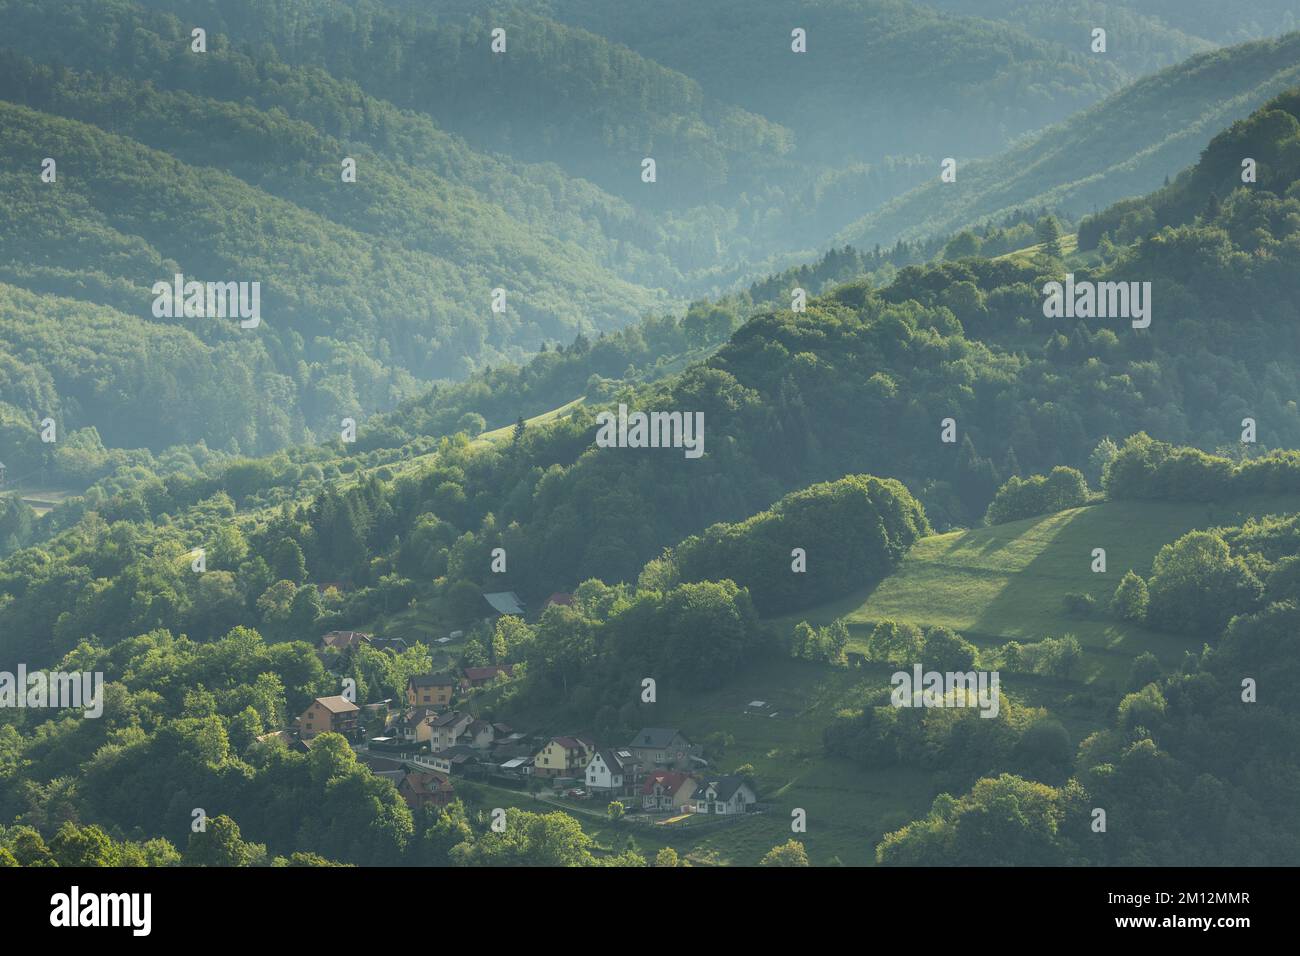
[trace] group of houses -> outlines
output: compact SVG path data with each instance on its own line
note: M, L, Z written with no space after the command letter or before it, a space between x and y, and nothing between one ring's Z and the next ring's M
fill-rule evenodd
M585 765L585 783L593 795L639 798L640 807L649 812L696 813L729 815L748 812L757 806L757 795L750 780L740 775L713 775L708 773L707 764L699 755L699 749L678 730L670 728L642 728L625 747L594 749Z
M520 785L531 779L584 796L622 801L630 807L654 813L734 815L755 809L758 797L751 781L741 776L713 774L697 745L675 728L643 728L622 746L600 746L589 736L579 734L542 737L522 733L503 723L481 719L465 707L464 696L501 678L514 677L512 664L461 668L458 673L428 673L409 678L401 705L391 708L388 701L362 707L342 696L317 697L295 721L296 735L280 732L291 746L306 747L318 735L332 731L358 744L382 723L382 732L368 737L363 759L373 772L391 779L412 809L429 804L444 806L454 800L456 775ZM347 651L360 645L392 646L367 633L333 630L321 639L321 650ZM511 593L484 595L499 613L512 613L518 599ZM571 602L570 595L558 594L549 598L546 605Z

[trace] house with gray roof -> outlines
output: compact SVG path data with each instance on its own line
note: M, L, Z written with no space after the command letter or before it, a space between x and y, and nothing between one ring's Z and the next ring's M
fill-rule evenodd
M642 728L624 748L631 753L636 764L644 770L661 769L690 770L693 766L693 758L698 756L700 749L678 730L671 728Z
M725 775L700 782L691 798L689 809L695 813L722 815L744 814L757 802L757 795L752 786L745 777L737 775Z

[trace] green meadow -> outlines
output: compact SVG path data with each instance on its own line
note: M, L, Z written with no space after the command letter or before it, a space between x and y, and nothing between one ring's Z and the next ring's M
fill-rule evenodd
M822 625L842 617L850 624L852 650L862 651L875 622L890 618L923 626L947 625L982 647L1074 634L1084 648L1084 660L1070 680L1015 674L1003 675L1001 689L1030 705L1048 707L1077 743L1112 717L1134 656L1150 649L1167 669L1177 667L1185 650L1199 648L1199 641L1114 621L1105 609L1116 585L1127 569L1148 576L1158 549L1192 529L1238 524L1252 517L1300 510L1300 498L1257 496L1228 505L1151 502L1105 502L1002 525L930 536L917 543L894 573L876 586L810 610L771 621L780 630L805 620ZM751 765L765 813L719 828L651 828L615 826L602 816L603 804L583 804L570 810L602 850L617 851L630 836L647 858L666 845L694 865L755 865L770 848L791 838L791 813L803 809L808 831L798 834L813 864L871 865L882 835L926 813L939 789L929 773L911 768L870 769L824 754L821 734L840 709L860 707L869 692L889 687L890 668L871 664L853 670L782 658L758 659L716 691L681 694L661 684L658 700L643 717L645 725L678 727L693 740L705 742L719 772ZM487 788L481 797L493 806L517 806L543 813L557 809L527 794ZM508 707L507 720L548 733L574 732L572 727L548 725L547 714ZM1089 617L1070 617L1063 602L1069 593L1090 593L1099 605ZM1091 571L1093 548L1106 549L1105 573ZM767 717L749 712L749 702L765 701Z
M824 755L821 733L841 708L859 706L866 691L889 685L886 669L851 670L780 658L765 658L756 661L720 689L686 695L661 685L658 702L643 718L646 725L679 727L691 740L705 741L719 773L750 764L761 802L768 805L767 811L733 824L714 827L633 828L613 826L600 815L604 805L593 801L571 811L600 847L614 851L630 835L642 853L651 857L661 846L670 846L695 865L755 865L769 849L792 838L792 811L800 808L806 812L807 832L798 835L814 864L871 865L880 837L926 811L936 793L927 773L909 769L870 770ZM486 796L493 806L517 806L540 813L558 809L536 800L530 795L492 788ZM539 727L527 712L512 709L506 717L520 726ZM769 717L746 712L753 700L766 701ZM546 727L545 733L572 732L572 728Z
M777 627L787 628L802 620L822 624L844 617L853 637L850 650L863 651L874 624L887 618L927 626L944 624L978 645L992 646L1015 640L1023 643L1073 633L1085 650L1083 680L1122 680L1133 657L1150 650L1166 667L1178 665L1184 651L1199 646L1197 641L1113 620L1105 609L1120 579L1129 568L1146 577L1160 548L1193 529L1239 524L1252 516L1300 511L1300 498L1266 496L1242 499L1230 505L1128 501L1100 503L1000 525L932 536L917 542L894 573L878 585L811 610L776 620ZM1067 615L1064 599L1071 593L1089 593L1098 604L1087 618ZM1106 551L1106 572L1092 572L1094 548Z

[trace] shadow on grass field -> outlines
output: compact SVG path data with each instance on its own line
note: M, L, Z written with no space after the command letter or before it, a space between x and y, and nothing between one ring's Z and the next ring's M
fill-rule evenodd
M779 628L791 627L800 620L823 624L843 616L854 638L850 648L861 652L875 623L888 618L924 626L946 625L978 645L991 646L1014 640L1026 642L1073 633L1086 651L1080 676L1086 681L1122 681L1132 659L1143 651L1152 651L1166 668L1178 665L1185 650L1199 648L1199 640L1154 631L1110 618L1106 608L1120 579L1129 568L1147 577L1159 548L1193 529L1240 523L1252 516L1300 511L1300 498L1261 496L1226 505L1155 502L1106 502L997 526L931 536L915 544L896 572L876 586L827 605L774 620ZM1098 607L1088 618L1068 615L1064 600L1071 593L1090 593ZM1106 549L1106 573L1091 571L1093 548Z
M1199 641L1112 621L1104 609L1121 577L1130 568L1147 577L1158 549L1193 529L1241 523L1251 516L1300 511L1300 497L1258 497L1224 505L1129 502L1104 503L993 527L933 536L918 542L895 573L874 588L771 622L784 630L801 620L822 624L845 617L859 651L877 620L891 618L924 626L944 624L985 646L1074 634L1084 648L1084 660L1070 680L1007 674L1001 688L1026 704L1047 707L1065 726L1074 744L1112 718L1133 658L1144 650L1153 651L1167 669L1178 665L1185 650L1199 648ZM721 689L683 694L661 684L658 702L644 719L646 726L678 727L695 742L706 742L718 771L752 765L761 801L771 805L770 812L728 827L700 832L629 831L585 815L576 815L603 848L620 849L629 832L647 857L666 844L695 864L755 865L770 848L791 839L791 812L798 807L807 813L807 833L798 834L814 864L870 865L882 835L926 814L938 790L933 774L913 768L870 769L823 753L822 733L840 709L861 707L868 694L889 687L889 667L839 668L777 657L755 661ZM1071 593L1091 593L1100 609L1088 619L1067 616L1064 597ZM1093 548L1107 550L1107 572L1091 572ZM767 701L769 717L746 712L753 700ZM549 810L522 794L520 806Z

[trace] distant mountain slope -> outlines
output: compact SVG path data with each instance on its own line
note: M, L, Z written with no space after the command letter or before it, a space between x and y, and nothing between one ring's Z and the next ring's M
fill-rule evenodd
M922 4L937 10L1009 24L1043 41L1067 45L1090 44L1093 28L1104 28L1107 32L1106 56L1137 77L1147 74L1224 43L1259 38L1265 34L1225 37L1181 30L1141 11L1133 0L917 0ZM1270 34L1286 32L1278 28Z
M7 146L0 156L0 281L113 309L141 320L140 334L158 324L183 326L209 343L257 341L261 348L227 355L254 376L257 365L268 364L297 387L278 391L291 417L315 429L337 427L338 418L386 407L414 390L416 380L463 373L466 360L484 361L494 355L518 354L516 343L546 337L569 337L597 316L609 327L656 303L655 295L596 270L571 272L573 282L557 287L544 267L529 277L528 264L541 258L545 243L513 252L522 267L491 274L489 253L455 262L437 252L407 246L398 234L368 234L347 224L336 206L333 219L249 185L225 172L192 165L96 127L0 102L0 136ZM203 281L260 281L262 327L244 331L233 319L155 319L151 286L178 273ZM158 369L148 363L119 374L117 388L147 392ZM154 440L219 440L221 433L191 419L192 431L160 431ZM241 448L267 450L307 436L299 430L276 430ZM105 424L108 405L85 402L72 425ZM58 181L43 184L38 177L43 156L60 159ZM491 289L504 280L509 287L506 313L493 313ZM43 364L47 350L34 345L25 361ZM579 289L604 290L591 300ZM505 236L495 251L512 248Z
M464 182L463 170L453 170L454 180L444 176L422 156L393 159L367 144L341 141L303 120L288 118L276 105L265 111L245 103L160 90L101 75L38 69L0 52L0 80L36 79L40 82L20 94L27 105L98 126L167 153L195 168L220 168L256 188L308 210L344 228L371 234L378 240L450 259L467 275L477 275L505 285L520 296L515 304L530 313L538 327L516 342L535 347L538 337L559 335L584 327L570 307L577 304L592 327L610 327L635 317L639 310L663 299L643 288L635 290L607 274L608 242L591 235L596 251L590 253L578 236L563 239L543 222L522 221ZM357 161L357 182L341 184L341 161L345 156ZM588 297L588 291L605 284L612 294L602 302ZM483 300L459 303L476 310ZM558 325L546 317L568 314Z
M954 16L901 0L822 0L794 5L721 0L702 5L692 0L666 0L639 8L635 17L608 0L550 0L556 16L609 37L698 80L705 91L760 113L797 132L799 147L838 161L854 158L874 161L887 155L975 156L994 152L1014 136L1058 120L1116 90L1132 78L1116 61L1088 53L1086 34L1073 44L1043 42L1014 27ZM791 53L791 30L807 31L807 54Z
M937 177L841 231L835 241L861 245L954 232L964 227L1003 216L1017 208L1052 207L1074 216L1159 187L1164 179L1193 162L1213 133L1250 113L1276 94L1300 81L1300 32L1203 54L1140 81L1091 108L1029 139L992 159L959 165L956 183L940 183Z
M504 6L443 13L435 5L419 4L401 12L375 0L305 0L291 5L239 0L140 0L143 6L162 9L225 37L237 47L251 53L267 45L289 63L320 68L400 107L421 111L479 147L503 152L528 161L551 161L620 195L651 206L680 207L732 195L761 181L757 174L778 163L791 146L789 132L770 120L706 94L694 80L591 33L533 14L528 8ZM658 189L646 189L641 179L641 160L650 154L663 166ZM493 29L505 30L506 53L491 51Z
M1199 217L1212 219L1220 215L1223 198L1242 185L1243 164L1247 158L1255 163L1255 179L1248 187L1278 195L1294 194L1295 170L1300 160L1300 87L1286 91L1255 112L1216 135L1204 149L1196 165L1185 170L1168 185L1148 195L1125 200L1081 221L1079 231L1079 248L1086 251L1097 248L1103 237L1116 244L1125 245L1155 229L1192 223ZM1256 249L1268 245L1261 239Z
M1223 3L1216 0L917 0L925 6L939 10L1006 23L1043 40L1066 43L1077 42L1078 36L1089 37L1095 26L1107 29L1107 55L1137 73L1147 73L1213 46L1233 44L1285 34L1300 27L1300 12L1292 0L1263 0L1257 3Z
M73 431L92 425L108 447L157 447L190 442L200 434L214 447L273 448L304 435L295 395L298 386L291 377L275 372L263 342L229 336L207 343L191 329L164 324L108 307L60 296L35 294L0 282L0 444L14 468L10 476L14 482L39 469L41 447L35 436L35 421L50 416L58 425L56 451L62 451ZM310 382L303 382L303 391L312 392ZM89 433L72 442L89 440Z
M1289 32L1300 27L1300 11L1291 0L1256 0L1250 4L1225 3L1220 0L1129 0L1137 12L1159 19L1190 34L1202 36L1222 42L1233 42L1266 36L1273 32Z

